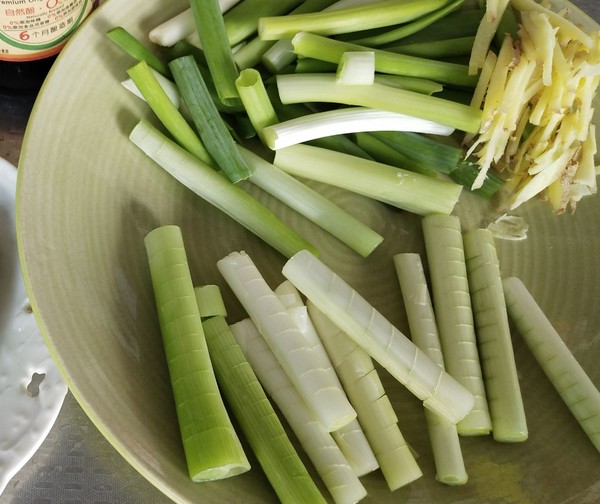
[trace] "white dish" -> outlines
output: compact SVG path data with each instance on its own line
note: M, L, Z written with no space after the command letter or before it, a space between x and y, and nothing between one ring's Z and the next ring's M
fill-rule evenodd
M67 387L56 367L40 332L30 307L21 272L16 242L15 213L15 201L17 169L11 164L0 157L0 453L0 493L2 493L11 479L32 456L46 437L57 417L67 391Z

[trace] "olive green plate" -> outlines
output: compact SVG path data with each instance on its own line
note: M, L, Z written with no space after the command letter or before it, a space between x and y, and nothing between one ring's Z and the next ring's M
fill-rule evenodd
M132 61L107 40L103 33L120 23L138 35L184 8L186 1L112 0L102 6L68 44L51 73L34 108L24 142L18 180L18 241L27 289L46 342L69 387L91 419L114 446L145 477L175 501L185 503L271 503L277 500L255 460L251 471L232 480L194 485L187 476L155 311L143 240L146 233L160 224L181 225L195 282L224 284L215 266L216 261L234 250L247 250L274 288L283 278L280 271L285 259L171 179L141 153L126 137L139 118L148 115L145 105L119 85ZM435 482L435 472L420 404L384 372L382 375L405 437L418 453L424 476L413 484L391 494L379 472L363 478L370 495L364 503L590 503L600 501L600 457L516 334L515 349L530 432L529 441L515 445L497 444L489 437L463 439L464 456L470 479L468 485L454 489ZM504 273L521 276L596 385L600 383L600 265L600 197L584 199L575 215L554 216L545 204L531 204L524 213L531 230L527 241L498 243ZM321 250L321 257L401 329L407 329L391 255L404 251L423 252L419 219L347 193L318 186L384 235L384 244L367 260L359 257L290 211L282 212L285 219L309 237ZM232 323L244 315L225 288ZM257 192L267 204L279 210L281 206ZM468 200L460 213L473 216Z

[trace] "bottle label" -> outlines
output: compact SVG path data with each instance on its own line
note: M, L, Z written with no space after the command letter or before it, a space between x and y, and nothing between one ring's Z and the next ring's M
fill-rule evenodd
M0 0L0 60L13 61L28 61L44 58L58 53L70 35L88 15L94 7L94 0Z

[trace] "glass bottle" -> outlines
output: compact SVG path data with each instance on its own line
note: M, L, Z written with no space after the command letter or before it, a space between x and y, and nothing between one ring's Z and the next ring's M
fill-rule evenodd
M24 92L38 90L57 55L73 32L98 4L98 0L0 0L0 88Z

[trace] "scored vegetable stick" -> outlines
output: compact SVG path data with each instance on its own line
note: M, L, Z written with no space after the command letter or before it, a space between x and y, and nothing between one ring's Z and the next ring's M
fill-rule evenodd
M401 253L393 256L394 263L402 293L412 339L438 366L445 368L439 338L437 324L421 259L419 254L409 253ZM465 466L456 425L437 414L426 409L425 414L426 422L436 468L436 479L444 484L453 485L459 485L466 484L468 477Z
M349 397L358 414L358 421L362 426L372 448L388 486L392 491L411 483L421 477L422 473L398 425L398 420L370 356L349 337L345 334L309 301L307 305L310 317L331 359Z
M600 451L600 392L588 376L527 288L518 277L505 278L503 283L508 313L516 328L556 390L590 439L598 451Z
M492 232L486 229L476 229L466 233L463 238L466 264L481 362L489 408L492 421L492 433L495 440L505 442L517 442L526 440L528 436L527 424L513 350L498 258Z
M203 330L182 235L179 226L161 226L148 233L144 239L161 330L189 474L193 481L201 481L225 478L248 471L250 466L236 432L230 420L217 385Z
M379 467L378 463L359 422L355 419L350 423L330 433L358 477L362 476L375 470ZM320 354L324 366L333 368L328 355L309 315L307 307L304 303L299 292L291 282L285 280L274 291L312 347ZM338 384L342 389L342 383Z
M336 430L356 418L356 414L342 389L337 386L339 382L332 369L317 367L320 360L317 353L308 342L276 295L267 283L249 255L244 252L233 252L217 262L218 269L267 342L269 346L306 403L315 416L328 431Z
M353 504L366 496L366 490L331 435L315 417L309 409L255 325L249 317L231 325L231 331L266 391L272 398L296 435L302 446L337 504Z
M445 416L452 422L460 421L472 408L474 401L472 394L432 361L349 285L309 251L305 250L299 252L286 262L282 270L284 276L320 310L397 379L423 401L425 406Z
M219 385L228 403L243 431L266 476L281 502L312 504L326 502L298 454L237 341L224 317L219 315L205 319L202 323Z
M463 241L460 220L455 216L431 215L423 218L422 223L426 253L431 279L433 301L446 371L472 393L475 399L475 405L466 418L460 421L457 426L459 433L465 435L480 435L490 433L492 427L488 408L477 346L464 254Z

